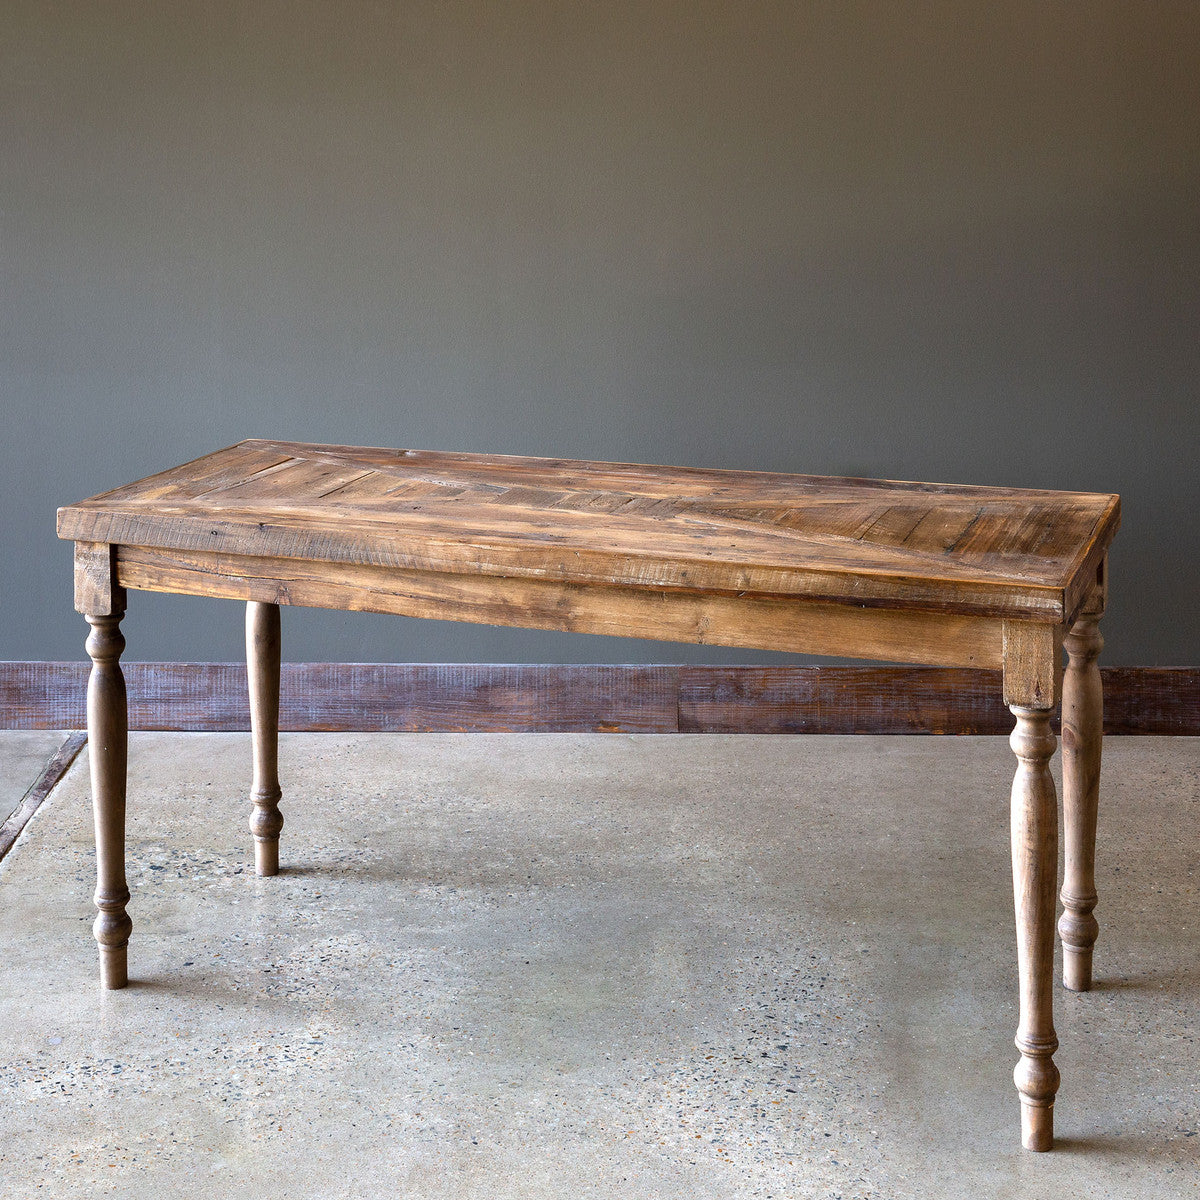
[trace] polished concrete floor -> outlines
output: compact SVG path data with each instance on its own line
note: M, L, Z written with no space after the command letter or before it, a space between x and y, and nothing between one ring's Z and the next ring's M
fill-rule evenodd
M52 756L66 738L66 733L61 731L27 731L5 730L0 732L0 825L4 822L20 804L28 789L33 785Z
M490 735L289 735L282 740L286 820L281 876L258 880L248 866L246 736L159 733L132 737L129 863L134 927L129 990L101 994L90 930L94 863L84 754L36 815L0 869L5 966L0 992L0 1192L5 1196L370 1198L641 1197L651 1198L1195 1197L1200 1194L1200 740L1111 738L1106 750L1096 991L1055 994L1062 1077L1054 1153L1021 1152L1014 1085L1016 1002L1006 799L1014 763L1004 738Z

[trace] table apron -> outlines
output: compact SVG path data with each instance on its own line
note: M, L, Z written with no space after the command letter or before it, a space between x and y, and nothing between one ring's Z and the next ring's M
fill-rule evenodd
M998 668L1004 665L1005 619L970 614L858 606L792 598L566 582L559 580L431 571L212 552L121 545L114 548L115 584L135 589L488 624L936 665Z

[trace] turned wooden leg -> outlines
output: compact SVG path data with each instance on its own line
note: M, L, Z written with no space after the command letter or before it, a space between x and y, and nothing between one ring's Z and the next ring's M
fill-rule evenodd
M247 606L246 619L247 659L253 754L252 810L248 824L255 840L255 865L258 876L277 875L279 860L279 839L284 820L279 808L281 793L278 777L278 739L281 643L279 606L275 604L250 601Z
M127 746L127 704L125 683L118 660L126 644L119 627L123 612L108 615L85 615L91 629L85 645L92 662L87 691L88 744L97 855L97 886L94 899L98 913L93 928L99 950L102 986L113 990L128 985L127 952L132 923L125 909L130 897L126 879L124 858L125 840Z
M1050 710L1009 705L1017 720L1010 742L1019 762L1011 793L1011 842L1018 953L1020 1019L1015 1041L1022 1056L1013 1074L1022 1106L1022 1145L1029 1150L1049 1150L1053 1139L1053 1105L1061 1076L1051 1057L1058 1046L1052 1016L1055 897L1058 847L1057 804L1053 780L1048 765L1057 743L1050 727Z
M1065 826L1065 875L1061 898L1065 908L1058 925L1063 947L1063 983L1074 991L1088 991L1092 985L1092 955L1100 927L1092 912L1097 902L1094 868L1103 726L1102 682L1097 660L1104 643L1098 627L1099 615L1086 612L1077 619L1063 642L1070 656L1064 678L1062 711L1063 799Z

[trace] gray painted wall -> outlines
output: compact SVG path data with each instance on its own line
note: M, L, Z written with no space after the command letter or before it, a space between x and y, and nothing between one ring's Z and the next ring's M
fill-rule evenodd
M80 658L85 626L71 610L69 548L54 539L55 507L248 436L1119 491L1126 519L1113 555L1108 663L1200 662L1198 336L1200 273L1200 6L1194 3L848 3L442 3L197 0L183 4L7 1L0 8L0 354L3 658ZM769 661L769 655L295 610L284 615L287 657L299 660ZM130 658L228 659L241 656L241 612L227 603L135 594L126 628Z

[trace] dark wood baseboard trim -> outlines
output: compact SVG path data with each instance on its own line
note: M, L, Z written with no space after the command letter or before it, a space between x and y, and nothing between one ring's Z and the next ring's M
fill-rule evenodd
M37 809L61 779L86 743L86 733L76 731L69 734L49 761L35 782L25 794L21 802L0 826L0 861L6 856Z
M292 731L726 732L757 733L1008 734L1014 721L1001 699L999 672L961 668L854 666L817 667L402 664L284 664L280 728ZM245 666L240 663L125 663L132 729L217 731L249 729ZM1110 734L1200 734L1200 668L1105 667L1105 730ZM87 663L0 662L0 728L83 728Z

